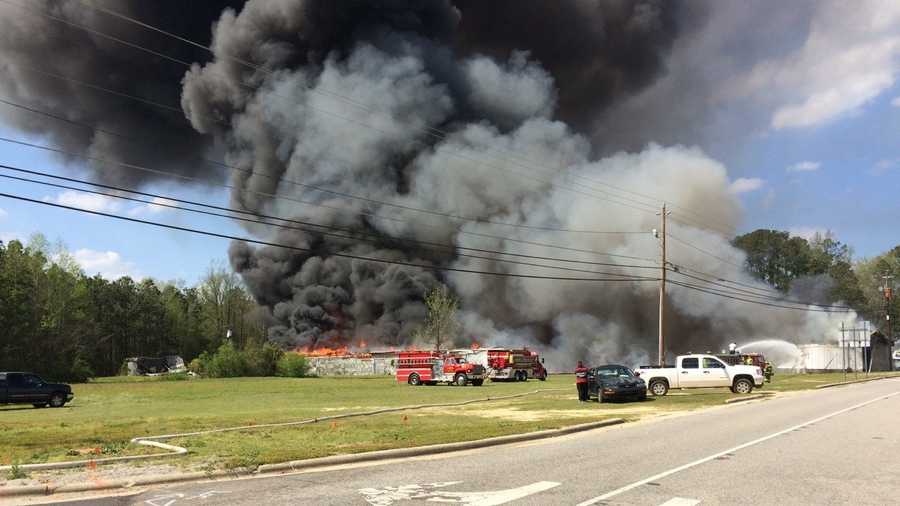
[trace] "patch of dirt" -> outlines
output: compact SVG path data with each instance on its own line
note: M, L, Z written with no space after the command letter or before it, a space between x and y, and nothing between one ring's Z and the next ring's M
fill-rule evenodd
M145 476L163 475L205 470L203 464L197 464L185 467L172 464L155 463L149 464L123 464L100 465L93 468L80 468L34 471L29 472L28 478L9 481L0 480L0 486L20 486L53 484L58 485L76 484L88 482L99 483L122 479L137 478Z

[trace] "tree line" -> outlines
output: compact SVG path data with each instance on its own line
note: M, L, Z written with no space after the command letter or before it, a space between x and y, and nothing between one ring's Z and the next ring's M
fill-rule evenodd
M115 280L85 274L65 248L51 246L43 236L35 235L25 244L16 240L0 244L0 370L29 370L57 380L80 381L92 376L118 375L127 357L178 354L188 363L204 353L213 354L223 345L230 328L232 344L240 350L262 348L266 341L265 313L254 301L236 275L222 266L212 266L196 286L188 287L180 282L164 283L150 279L136 280L126 276Z
M37 234L25 244L15 240L0 244L0 370L29 370L57 380L82 381L89 377L119 375L126 357L178 354L209 375L267 374L281 367L281 375L298 375L304 363L277 365L283 357L267 343L266 313L252 298L235 274L223 266L212 266L196 286L145 279L138 281L126 276L115 280L86 275L63 246L51 246L43 236ZM852 250L829 234L818 234L807 240L784 231L760 229L734 238L733 245L746 253L746 268L759 279L781 291L821 304L845 303L886 333L884 298L880 289L883 275L892 275L900 284L900 245L874 258L854 260ZM895 296L889 309L891 315L900 315L900 298ZM444 317L439 329L423 328L423 332L446 334ZM439 295L452 304L453 298L443 292ZM440 315L429 316L430 322Z

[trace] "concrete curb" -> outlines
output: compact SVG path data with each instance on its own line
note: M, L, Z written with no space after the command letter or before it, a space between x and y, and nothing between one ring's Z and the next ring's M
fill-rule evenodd
M872 378L868 378L843 382L834 383L821 385L816 386L815 389L819 389L835 387L840 386L860 383L864 383L868 382L894 378L900 378L900 375L894 375L890 376L883 376Z
M263 465L258 468L258 473L272 473L362 462L375 461L431 455L513 443L537 440L560 436L624 423L625 419L615 418L607 420L576 425L568 427L521 434L517 434L479 440L433 445L419 447L395 449L294 461L276 464Z
M182 455L187 453L188 449L178 446L165 444L159 441L172 439L219 433L267 428L278 428L307 425L325 421L329 421L348 418L368 416L405 411L444 407L455 407L484 402L517 398L541 393L569 390L565 388L549 388L495 397L489 397L449 403L440 403L402 406L368 411L325 416L297 421L222 428L183 433L136 437L129 441L134 444L158 447L171 453L158 453L147 455L114 457L73 461L37 464L24 464L17 466L24 470L41 470L73 468L150 459L162 457ZM0 466L0 471L6 471L11 469L12 465Z
M730 404L748 401L754 400L771 397L778 395L774 392L765 392L767 393L762 393L745 396L727 399L724 402L724 404Z
M0 487L0 498L109 490L114 489L158 484L264 475L338 465L431 455L551 438L624 423L624 419L614 418L606 420L582 424L556 429L477 440L409 448L395 449L294 461L259 466L255 471L241 470L184 473L168 475L150 476L133 479L123 479L56 486L52 484L6 488Z

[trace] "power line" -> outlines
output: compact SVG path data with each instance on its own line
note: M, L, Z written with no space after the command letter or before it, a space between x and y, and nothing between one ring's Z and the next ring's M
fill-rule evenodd
M727 285L704 279L701 277L683 273L675 269L667 269L668 271L721 288L708 288L719 292L745 296L748 297L790 304L797 304L807 306L812 306L835 309L853 309L852 307L839 305L827 304L821 304L813 302L786 298L782 296L762 295L750 291L732 287Z
M811 312L840 313L848 313L854 311L851 309L839 309L835 310L827 309L819 309L807 307L806 308L793 306L789 306L749 299L729 294L725 292L714 289L706 288L688 283L670 280L669 283L684 287L693 290L728 299L736 300L748 303L777 308Z
M699 252L709 256L721 262L729 265L734 266L740 269L744 269L744 266L733 262L708 251L675 236L670 233L668 235L669 237L686 246Z
M466 216L419 208L380 200L325 188L285 178L280 178L263 172L242 168L219 161L200 157L200 161L205 162L233 170L293 185L315 191L341 197L389 207L447 218L459 221L482 223L511 227L546 231L605 235L617 235L646 234L646 232L638 231L605 231L569 229L554 227L546 227L505 222ZM137 139L107 130L97 128L89 124L69 119L59 115L13 102L0 98L0 103L64 122L72 125L79 126L136 143L141 142ZM33 145L29 147L37 147Z
M92 1L78 0L85 6L127 22L172 38L179 41L204 50L216 57L225 58L268 75L275 75L273 72L259 65L227 53L217 53L208 46L113 10L99 6ZM658 197L630 190L596 179L576 174L571 175L579 179L604 186L615 190L651 200L650 204L619 196L634 203L655 207L658 203L667 201ZM373 109L350 97L322 88L309 88L310 92L323 94L330 97L342 100L371 113ZM491 148L504 151L512 155L511 160L519 160L524 161L523 167L539 170L544 170L534 165L530 165L530 160L520 157L514 151L501 147ZM434 127L426 127L425 132L438 139L446 139L450 134L442 129ZM678 204L669 202L687 213L703 219L710 218L700 213ZM701 223L701 228L709 226ZM729 236L731 231L724 234ZM721 228L716 230L721 232Z
M656 268L654 267L592 262L511 253L485 249L472 248L401 238L379 236L348 229L236 210L208 204L102 184L4 165L0 165L0 168L62 180L160 199L164 202L148 201L113 193L107 193L26 178L0 174L4 178L119 199L178 210L260 224L274 227L308 232L350 240L379 244L388 243L414 243L433 249L443 249L452 251L455 256L492 261L586 273L628 277L635 276L625 274L576 269L543 264L537 264L459 253L460 250L549 261L628 268ZM243 214L259 218L270 219L333 230L346 231L354 235L345 235L295 226L277 224L259 220L182 207L163 201L168 201ZM358 236L373 237L376 239L362 239Z
M115 219L208 236L285 249L310 253L316 253L310 249L220 233L129 217L98 211L79 208L51 202L46 202L26 197L5 193L0 193L0 197L8 198L32 203ZM343 253L329 253L330 256L387 264L399 265L441 272L457 272L502 277L567 281L629 282L656 281L651 278L578 278L519 274L448 267L439 267L421 263L390 260Z
M611 194L595 188L588 188L593 191L608 196L604 200L597 196L572 187L565 186L543 179L537 178L532 175L509 169L509 167L485 164L477 159L462 154L461 150L449 148L456 157L484 166L519 174L525 177L548 185L593 198L603 200L645 212L656 212L651 204ZM165 55L161 53L98 31L88 27L45 13L35 11L6 0L0 0L9 4L16 5L32 14L49 18L73 27L83 29L89 32L125 45L129 47L162 57L170 61L190 67L192 65L183 60ZM383 130L367 123L340 115L330 111L307 104L310 109L378 131ZM690 225L715 230L727 236L731 234L730 230L721 229L697 221L677 217L673 220ZM368 107L342 95L325 90L307 89L311 92L318 92L353 103L353 104L366 110L371 111ZM440 133L439 139L446 138L447 133L435 128L430 127L424 132L436 137L435 131ZM612 187L607 183L576 174L572 174L568 176L590 181ZM514 164L526 168L548 172L537 166L517 163ZM254 64L238 60L241 63L265 72L271 72ZM156 27L152 27L156 31L182 40L184 39ZM142 26L150 26L121 14L117 17L130 20ZM243 83L239 83L240 86L253 91L257 89ZM198 43L190 41L195 45L209 51L210 49ZM652 208L637 207L627 202ZM621 199L628 202L617 201L608 197ZM276 96L288 100L288 98L272 93ZM636 195L642 194L622 189ZM505 159L494 157L504 161L510 161ZM412 142L421 143L421 141L414 140ZM690 211L699 217L698 213ZM552 174L554 178L558 174Z
M515 170L505 166L485 164L479 160L463 154L461 150L450 147L449 150L453 156L487 167L514 173L526 178L564 190L600 200L604 200L644 212L656 212L649 209L638 207L634 205L609 198L603 199L595 195L576 188L561 185L545 179L538 178L531 174ZM191 68L192 64L181 59L169 56L164 54L104 33L77 23L66 20L45 12L39 12L7 0L0 0L5 3L16 6L32 14L51 19L127 46ZM305 104L309 109L353 123L383 133L387 133L383 129L359 120L353 119L313 105ZM649 206L648 204L613 195L596 189L591 189L602 194L632 202L639 205ZM256 88L243 83L238 84L242 87L255 92ZM293 103L292 99L273 93L273 95L283 99L289 100ZM414 138L413 142L422 143Z
M199 178L169 172L133 164L106 159L23 141L0 137L0 141L68 155L115 165L129 169L142 171L209 185L210 183ZM649 262L656 262L653 259L587 250L513 238L484 233L465 231L457 228L456 233L463 235L468 235L518 243L528 244L569 251L591 254L601 256L616 257ZM277 199L285 200L311 206L322 207L340 212L369 217L374 219L387 220L402 223L410 223L410 221L363 211L352 211L342 207L335 206L293 198L288 196L253 190L241 190L250 193ZM234 190L235 186L224 183L212 185ZM427 227L435 227L435 224L420 223Z
M728 287L737 290L745 289L749 292L754 292L779 297L785 294L773 288L761 287L721 277L717 275L708 273L688 267L682 264L678 264L670 262L676 272L690 272L703 277L708 280L735 285Z

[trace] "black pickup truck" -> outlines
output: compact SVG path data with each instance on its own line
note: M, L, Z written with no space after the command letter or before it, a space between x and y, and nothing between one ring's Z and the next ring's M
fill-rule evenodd
M71 387L66 384L48 383L35 374L19 372L0 372L0 404L31 404L37 408L42 408L48 405L52 407L62 407L74 397Z

